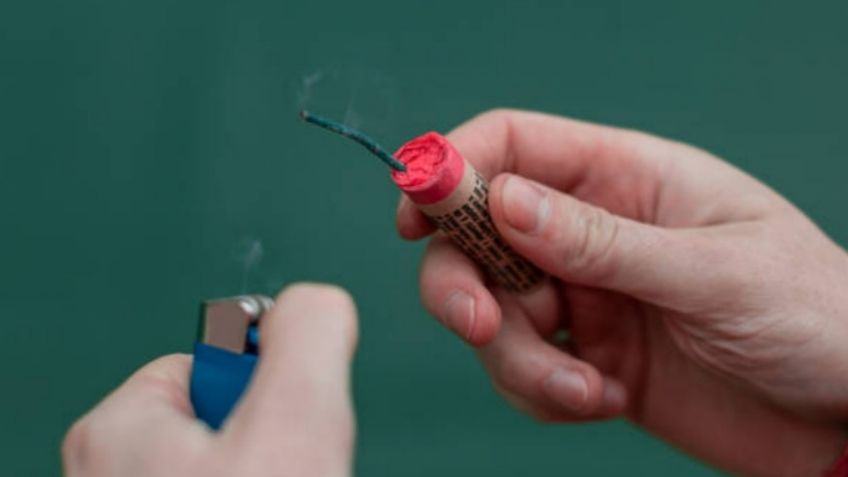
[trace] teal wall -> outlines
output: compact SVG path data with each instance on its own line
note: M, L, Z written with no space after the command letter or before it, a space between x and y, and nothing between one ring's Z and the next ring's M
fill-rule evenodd
M355 368L359 431L357 471L362 476L670 475L713 476L718 474L623 422L574 426L542 426L514 411L496 397L470 352L426 315L419 304L415 277L422 246L400 242L392 228L396 193L380 165L357 146L300 123L295 114L302 105L363 127L391 148L426 129L446 130L477 112L500 105L535 109L652 131L703 146L761 178L795 201L841 243L848 242L844 179L848 170L847 3L818 2L819 8L778 6L776 2L667 2L587 1L384 2L194 1L5 1L0 6L0 443L1 475L47 475L59 473L58 445L67 426L135 368L158 355L191 349L199 300L249 291L272 293L291 280L335 281L351 290L361 310L362 341ZM244 257L257 241L264 255L252 264ZM363 195L357 183L371 184Z

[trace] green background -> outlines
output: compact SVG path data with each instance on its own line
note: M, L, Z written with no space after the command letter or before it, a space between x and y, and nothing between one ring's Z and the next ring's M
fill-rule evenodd
M360 306L362 337L354 374L359 426L357 473L363 476L488 475L718 475L624 422L574 426L543 426L515 412L497 398L469 351L426 315L419 303L415 276L423 244L402 243L392 227L396 193L383 167L359 147L298 122L296 112L303 106L364 128L392 148L426 129L447 130L473 114L499 105L535 109L651 131L705 147L761 178L797 203L840 243L848 242L848 219L843 210L848 151L846 2L819 2L819 8L779 6L774 2L403 2L171 1L77 1L6 1L0 4L0 429L1 475L47 475L59 473L58 445L67 426L139 365L161 354L191 349L199 300L250 291L272 293L295 279L329 281L349 288ZM261 261L248 256L261 243Z

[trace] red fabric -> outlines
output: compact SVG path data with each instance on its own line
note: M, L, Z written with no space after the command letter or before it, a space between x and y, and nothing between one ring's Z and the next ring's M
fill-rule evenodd
M449 196L460 182L464 171L464 160L447 139L435 132L429 132L404 144L394 155L397 159L406 165L407 170L402 172L395 170L391 172L393 180L398 187L408 195L413 202L420 204L430 204L435 203Z
M841 456L834 465L828 472L824 474L824 477L848 477L848 449L847 447Z

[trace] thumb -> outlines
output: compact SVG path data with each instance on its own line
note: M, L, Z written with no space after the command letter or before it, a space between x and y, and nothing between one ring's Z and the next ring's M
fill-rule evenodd
M701 249L704 241L697 236L638 222L618 216L532 181L510 174L502 174L491 183L490 207L494 222L505 240L518 252L552 275L566 281L621 292L652 303L671 307L684 306L705 284L707 277L704 270L707 255Z
M274 456L275 461L297 462L305 466L330 467L345 474L349 464L353 441L354 423L350 391L350 368L357 336L356 313L353 301L343 289L326 285L300 284L288 287L278 295L274 307L261 321L260 341L261 355L255 375L225 431L234 441L249 442L253 451Z

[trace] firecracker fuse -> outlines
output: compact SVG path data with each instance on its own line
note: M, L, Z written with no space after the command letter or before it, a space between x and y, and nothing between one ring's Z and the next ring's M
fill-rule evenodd
M360 131L307 112L301 112L301 117L307 121L355 140L367 148L392 168L391 175L393 181L421 211L467 255L483 268L487 275L499 285L514 292L523 292L531 289L543 281L545 274L511 249L498 234L488 209L488 182L456 150L445 137L435 132L429 132L406 143L393 155L389 154L373 140Z

